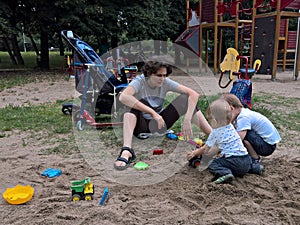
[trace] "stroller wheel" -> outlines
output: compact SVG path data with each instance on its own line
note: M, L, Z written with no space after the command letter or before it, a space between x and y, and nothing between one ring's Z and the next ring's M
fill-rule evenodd
M67 115L71 115L72 111L72 107L67 106L63 106L62 109L63 114Z
M84 119L80 119L77 123L77 130L79 131L83 131L86 124L86 121Z
M62 106L62 112L66 115L70 115L73 113L71 112L79 109L79 106L73 103L64 103Z

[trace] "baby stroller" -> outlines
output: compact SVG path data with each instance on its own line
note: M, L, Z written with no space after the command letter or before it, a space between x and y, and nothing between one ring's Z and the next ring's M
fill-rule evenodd
M127 78L121 74L119 79L112 73L106 70L102 60L92 48L88 44L84 42L75 34L71 31L61 31L61 37L65 40L72 51L75 80L76 89L80 94L81 104L80 106L72 103L64 103L62 106L62 112L65 114L72 114L73 118L78 130L83 130L86 124L96 127L119 126L123 124L120 122L113 122L97 123L93 117L103 114L111 114L115 116L120 105L118 101L118 95L123 88L127 87Z
M261 64L261 60L255 60L253 68L248 68L248 58L245 56L240 56L237 51L233 48L228 48L225 56L223 61L220 65L221 74L219 80L219 86L222 88L226 88L230 84L233 79L234 81L234 76L237 76L237 79L233 83L232 89L231 89L230 93L236 95L239 99L245 108L246 107L252 109L252 82L250 81L253 76L258 70ZM229 78L228 82L224 85L222 85L222 80L223 76L226 71L230 72L229 73ZM245 60L246 68L240 68L241 59Z

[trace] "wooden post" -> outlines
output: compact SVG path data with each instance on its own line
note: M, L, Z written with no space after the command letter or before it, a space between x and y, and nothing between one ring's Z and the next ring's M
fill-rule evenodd
M298 21L297 34L297 38L295 57L294 74L293 76L294 80L297 80L300 68L300 17L298 17ZM300 10L299 11L300 13Z
M186 0L186 28L190 27L189 26L189 0Z
M215 0L215 5L214 3L215 8L214 17L214 74L218 73L217 72L217 61L218 57L217 59L218 45L218 10L217 8L218 4L218 0Z
M202 58L203 38L202 21L202 0L199 0L199 35L198 39L199 53L199 72L202 72L203 56Z
M284 43L283 61L283 71L285 71L286 67L287 54L288 40L288 35L289 23L289 19L286 19L285 22L285 29L284 34L285 38Z
M272 80L274 80L276 79L277 65L278 53L279 41L280 27L281 11L280 12L281 1L277 0L276 11L276 21L275 32L274 49L272 72Z
M253 60L254 48L255 48L254 43L254 37L255 27L256 11L257 13L256 4L256 0L253 0L252 13L252 20L251 37L251 41L250 46L251 44L250 48L251 46L250 53L250 65L253 65L254 59Z
M206 73L208 70L209 56L208 51L208 47L209 35L209 31L207 28L206 33L206 39L205 50L206 48L205 55L206 69Z
M189 25L189 0L186 0L186 29L188 29ZM189 73L189 59L187 55L186 60L187 73L188 71Z
M235 12L236 10L235 23L235 48L238 52L238 37L239 21L239 5L240 4L236 3L236 7Z

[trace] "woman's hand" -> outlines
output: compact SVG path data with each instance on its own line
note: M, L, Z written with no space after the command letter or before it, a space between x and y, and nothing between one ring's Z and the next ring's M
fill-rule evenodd
M162 129L165 125L165 122L162 116L157 113L154 113L156 114L152 116L155 121L157 122L158 128L158 129Z
M185 119L184 120L182 126L182 130L185 140L190 140L193 136L192 127L191 120Z

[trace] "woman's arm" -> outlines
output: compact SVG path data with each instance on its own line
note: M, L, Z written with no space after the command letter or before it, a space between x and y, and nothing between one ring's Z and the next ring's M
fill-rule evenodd
M186 114L185 114L182 126L182 131L184 135L184 136L187 140L191 138L193 135L192 131L192 127L191 122L193 115L195 109L200 95L195 91L183 85L179 84L178 88L178 92L181 93L188 95L188 104Z
M162 117L150 107L146 105L141 102L134 96L135 92L135 91L134 87L130 86L128 86L121 94L119 98L120 102L129 107L149 114L153 117L153 119L157 121L158 125L159 130L160 129L165 126L165 123Z

